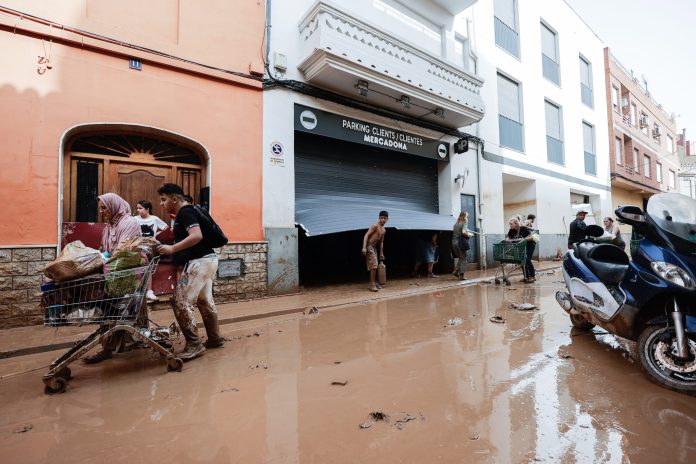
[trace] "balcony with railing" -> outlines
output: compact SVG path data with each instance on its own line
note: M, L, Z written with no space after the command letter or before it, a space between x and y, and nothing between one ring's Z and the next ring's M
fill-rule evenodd
M563 142L553 137L546 135L547 147L547 157L548 161L560 165L564 165L564 161Z
M305 15L298 26L302 47L299 69L310 83L349 96L361 95L367 103L455 128L463 127L479 121L484 116L484 104L480 94L483 81L478 76L385 32L380 28L355 17L331 3L319 1Z
M542 66L543 76L550 81L557 85L560 85L560 68L559 64L552 58L543 53L542 54Z
M520 52L519 33L498 18L494 16L495 40L496 44L514 56L520 59Z
M524 144L523 125L518 122L501 115L499 115L499 145L519 151L524 151Z

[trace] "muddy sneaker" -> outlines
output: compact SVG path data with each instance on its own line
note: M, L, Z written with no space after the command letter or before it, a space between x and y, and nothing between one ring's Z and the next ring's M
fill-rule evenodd
M95 364L111 358L112 358L112 352L107 350L103 350L98 353L92 356L84 358L82 360L84 364Z
M206 349L213 349L220 348L224 347L225 343L225 338L223 337L218 337L220 338L213 339L209 338L205 341L204 345Z
M368 287L369 290L373 292L377 292L378 290L379 289L375 286L372 286Z
M148 290L146 294L146 298L148 303L153 303L159 301L158 297L156 296L152 290Z
M205 346L201 343L192 344L187 342L187 343L183 351L176 355L185 362L189 361L204 354L205 350L206 350Z
M536 281L536 278L534 277L529 277L531 278L524 279L523 282L526 283L532 283Z

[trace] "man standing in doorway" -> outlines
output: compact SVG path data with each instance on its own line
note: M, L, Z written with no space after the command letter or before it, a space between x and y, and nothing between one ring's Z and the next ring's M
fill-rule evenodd
M173 229L175 245L159 245L158 250L161 255L173 255L173 262L184 267L178 280L172 304L175 316L187 343L184 350L179 356L182 360L187 361L202 355L207 348L219 348L224 346L224 338L220 335L217 314L212 294L213 281L218 265L218 260L213 249L207 244L200 225L198 215L193 207L184 201L184 193L181 187L175 184L166 183L158 191L161 203L166 213L175 215ZM194 315L194 306L199 308L207 334L207 339L204 345L199 337Z
M366 258L367 268L370 274L370 283L369 290L374 292L378 291L378 287L376 283L376 274L380 260L384 260L384 239L386 231L384 226L388 220L388 211L380 211L378 222L372 225L368 230L364 237L362 251ZM378 243L380 248L379 261L376 249Z
M585 230L587 226L584 221L587 213L587 211L581 210L576 213L576 219L570 223L569 229L568 246L571 250L574 244L579 242L585 238Z

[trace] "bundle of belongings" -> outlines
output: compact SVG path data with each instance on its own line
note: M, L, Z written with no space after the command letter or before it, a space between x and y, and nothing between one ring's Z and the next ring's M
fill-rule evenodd
M108 259L97 250L86 246L78 241L68 244L56 259L45 267L44 274L52 280L42 285L42 306L45 311L45 320L52 326L83 323L98 323L110 320L129 319L137 313L143 294L147 289L142 283L149 262L155 255L159 242L151 237L133 237L118 244L113 253Z

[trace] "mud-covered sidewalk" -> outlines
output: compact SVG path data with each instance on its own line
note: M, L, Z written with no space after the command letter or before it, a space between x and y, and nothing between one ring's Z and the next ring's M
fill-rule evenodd
M474 284L492 279L496 272L496 268L485 271L475 271L467 272L467 281L459 281L452 275L444 274L436 278L419 277L390 280L387 287L376 293L368 291L366 282L308 288L302 293L233 303L221 304L217 306L221 324L239 323L245 321L311 311L312 308L322 309L361 302L400 297L435 290ZM91 333L97 326L85 326L50 328L39 326L0 330L0 359L68 348ZM168 303L162 300L151 313L151 319L156 323L166 327L174 321L174 316ZM536 264L537 270L541 273L560 268L558 262L549 261ZM520 280L519 271L515 271L513 280ZM200 324L200 315L196 312L196 318Z

